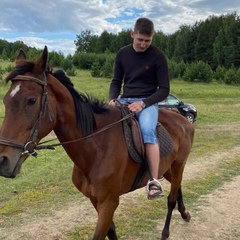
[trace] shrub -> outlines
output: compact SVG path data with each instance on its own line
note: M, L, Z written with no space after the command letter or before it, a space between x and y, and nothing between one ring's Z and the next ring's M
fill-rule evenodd
M98 61L97 61L93 62L93 63L91 67L91 73L92 77L100 77L101 75L101 67Z
M224 80L224 76L227 70L225 67L218 66L216 69L215 73L214 74L214 79L219 82L223 82Z
M227 84L239 84L240 82L240 72L239 68L238 71L235 67L231 67L231 68L227 70L224 76L224 82Z
M71 68L70 68L66 70L66 74L70 76L76 76L77 73L76 72L75 68L73 67Z
M169 75L170 79L179 78L179 77L181 78L182 77L184 72L186 68L186 64L182 61L179 63L176 62L172 60L169 60L168 63Z
M6 68L5 67L6 72L11 72L13 70L14 66L9 64Z
M113 74L113 61L110 59L108 59L105 63L103 67L101 69L102 73L102 77L111 78L112 78Z
M202 61L197 61L199 62L194 62L188 65L183 75L183 80L187 81L198 82L204 82L208 83L212 81L213 73L210 66Z
M67 58L61 61L61 66L66 72L68 69L72 69L73 68L73 64L71 59Z

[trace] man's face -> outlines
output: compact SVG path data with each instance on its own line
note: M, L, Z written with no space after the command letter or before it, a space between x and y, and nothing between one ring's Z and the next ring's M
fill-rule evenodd
M133 39L133 47L136 52L143 52L147 50L147 48L151 45L153 36L154 35L150 36L142 34L136 33L133 31L131 32L131 36Z

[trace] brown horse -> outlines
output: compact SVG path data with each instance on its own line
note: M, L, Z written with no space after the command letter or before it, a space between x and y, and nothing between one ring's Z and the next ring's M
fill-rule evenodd
M116 107L111 107L107 104L78 93L74 88L69 78L60 71L54 73L47 69L48 50L46 46L37 61L27 61L24 53L21 49L16 61L16 66L5 80L13 83L4 98L5 115L0 132L0 175L9 178L14 178L19 172L22 164L29 155L34 155L41 139L53 130L69 156L74 163L72 178L74 184L92 203L98 214L93 240L103 240L106 236L111 240L117 239L113 217L115 211L119 204L119 196L130 191L141 165L133 161L129 154L124 136L120 109ZM185 209L182 197L181 184L184 167L192 146L194 131L193 125L180 115L168 110L161 110L159 120L169 133L173 142L173 149L169 155L162 158L158 177L164 176L171 184L171 189L168 198L168 211L161 239L166 240L169 236L169 227L173 210L177 201L179 212L185 221L190 221L190 215ZM144 176L136 188L140 188L146 185L148 177Z

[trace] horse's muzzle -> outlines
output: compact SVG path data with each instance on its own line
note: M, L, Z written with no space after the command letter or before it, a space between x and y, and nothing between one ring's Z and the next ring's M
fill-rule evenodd
M11 166L10 161L8 157L3 155L0 155L0 176L2 176L6 178L15 178L18 173L19 173L21 167L21 163L24 161L21 161L21 159L18 160L15 166Z

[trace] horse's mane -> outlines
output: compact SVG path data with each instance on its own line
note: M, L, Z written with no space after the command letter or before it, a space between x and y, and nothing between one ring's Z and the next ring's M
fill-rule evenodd
M93 131L96 125L95 120L93 113L101 114L102 113L107 111L108 109L107 104L94 97L91 95L89 95L77 92L74 88L74 86L70 79L70 78L65 75L64 71L60 70L55 71L57 72L51 73L55 78L56 78L68 89L72 96L75 104L76 111L78 122L79 127L83 130L85 134L91 134Z
M100 114L107 111L108 108L106 103L90 95L77 92L74 88L74 86L69 77L66 76L63 70L58 70L54 72L49 68L45 70L46 75L50 74L60 81L68 90L71 94L73 98L75 106L78 125L81 130L87 135L93 133L96 126L95 118L94 117L94 113ZM22 75L33 70L34 66L34 62L27 61L22 64L15 67L6 78L5 81L7 82L9 81L18 75Z

